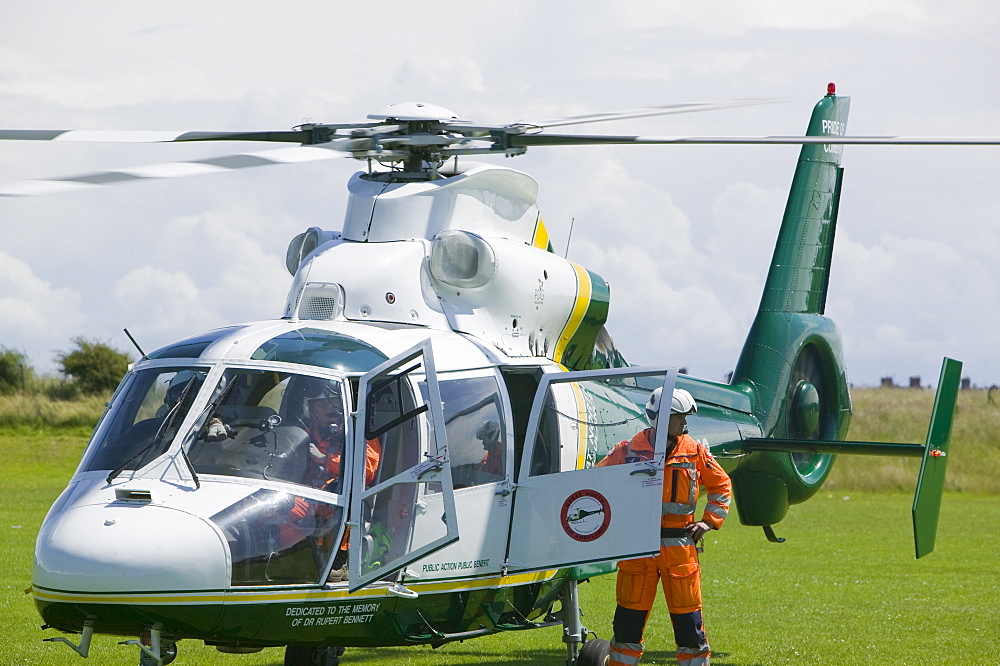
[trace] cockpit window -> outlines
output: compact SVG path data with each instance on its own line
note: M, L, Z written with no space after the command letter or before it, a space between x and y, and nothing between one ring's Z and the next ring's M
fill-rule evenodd
M158 368L144 370L130 375L117 396L101 426L84 466L83 470L137 470L168 450L208 373L204 369L178 368Z
M346 423L343 383L339 380L266 370L228 369L204 412L197 421L185 444L189 458L197 473L222 475L296 483L340 494L342 485Z
M206 348L219 339L241 327L236 326L217 329L188 338L154 351L146 356L150 359L198 358Z
M236 586L317 583L336 544L343 512L341 507L274 490L262 489L211 517L224 534L232 556L232 584Z
M389 358L373 346L352 337L318 329L304 328L287 332L271 339L264 343L253 353L252 358L256 360L269 360L310 365L334 369L343 372L367 372Z
M196 418L184 433L183 448L195 473L230 476L293 483L340 494L342 488L347 404L344 381L273 370L228 368L207 399L202 397ZM132 373L119 391L99 429L83 467L85 471L110 470L112 478L124 470L138 470L169 450L207 377L207 368L154 368Z

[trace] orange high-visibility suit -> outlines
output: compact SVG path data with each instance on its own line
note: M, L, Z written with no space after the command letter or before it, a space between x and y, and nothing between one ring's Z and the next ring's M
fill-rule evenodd
M684 433L678 437L666 460L662 501L661 544L659 555L618 562L617 605L614 622L614 639L611 644L610 666L635 666L643 653L642 637L647 617L655 599L658 582L662 587L670 614L677 646L677 658L682 666L702 666L709 663L710 651L703 625L700 569L695 543L684 529L696 522L694 516L700 486L704 486L708 494L708 500L701 520L718 530L727 516L731 497L731 483L729 477L704 446ZM654 448L650 438L654 430L648 429L616 446L597 466L653 459Z
M311 440L325 457L323 464L311 467L307 476L307 482L316 487L335 491L334 486L340 479L344 441L335 442L331 433L326 432L314 423L309 430ZM316 509L315 505L302 497L295 497L294 504L289 515L291 521L280 526L283 546L298 542L310 528L300 528L296 523L309 515L310 511ZM377 473L382 453L381 442L376 438L367 441L365 467L366 487L371 485ZM346 528L340 547L340 556L346 561L346 552L349 547L349 528ZM323 509L329 512L329 506Z

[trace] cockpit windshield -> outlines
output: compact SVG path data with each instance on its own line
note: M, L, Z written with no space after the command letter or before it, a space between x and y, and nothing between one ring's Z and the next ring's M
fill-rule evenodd
M288 482L340 493L342 485L346 427L343 383L339 380L269 370L229 369L225 373L204 413L188 436L185 447L192 464L199 474L212 474Z
M155 368L131 374L117 396L101 426L94 444L84 464L83 470L112 470L112 476L122 471L139 469L166 451L175 437L206 377L207 371L201 368Z
M185 420L192 423L183 434L183 448L196 474L222 475L294 483L340 494L342 486L347 406L343 380L262 369L228 368L213 386L193 422L186 418L207 376L207 368L151 368L132 373L116 397L84 463L84 471L112 470L110 478L125 470L137 470L168 451Z

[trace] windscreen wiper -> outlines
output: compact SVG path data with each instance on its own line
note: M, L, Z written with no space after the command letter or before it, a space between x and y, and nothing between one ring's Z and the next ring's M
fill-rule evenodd
M210 416L204 421L206 425L214 415L214 411L224 403L236 383L234 379L223 390L216 399L207 405L200 416L198 421L205 417L206 413ZM196 489L200 489L201 484L200 479L192 463L184 445L181 445L181 454L186 465L192 476Z
M110 473L106 479L107 484L111 484L114 479L134 461L147 453L152 449L160 444L167 430L172 424L192 387L197 375L193 375L187 382L177 402L171 409L166 416L149 444L148 444Z
M219 394L215 399L208 404L195 422L202 422L202 426L198 431L198 438L202 436L202 432L216 415L215 410L219 408L224 404L230 393L236 384L235 378L232 378L229 383Z

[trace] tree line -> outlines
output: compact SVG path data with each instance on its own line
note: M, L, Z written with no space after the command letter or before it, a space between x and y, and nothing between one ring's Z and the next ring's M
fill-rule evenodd
M112 347L108 343L83 337L72 338L72 348L67 351L58 351L54 358L59 368L59 375L54 377L40 375L23 352L0 345L0 395L19 393L46 394L49 398L67 400L82 395L106 394L113 391L127 371L129 364L134 361L128 354Z

